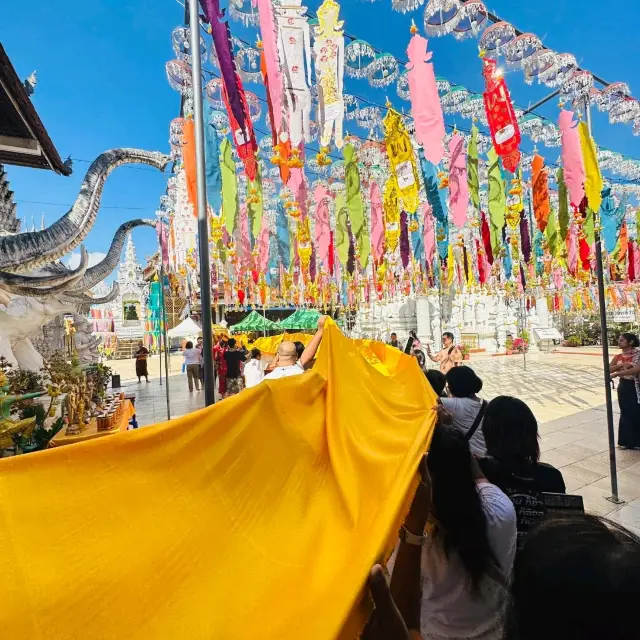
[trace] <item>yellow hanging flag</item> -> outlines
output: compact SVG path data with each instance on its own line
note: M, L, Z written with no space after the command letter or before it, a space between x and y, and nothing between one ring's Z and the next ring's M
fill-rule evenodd
M589 132L586 122L580 122L578 126L579 130L581 148L585 169L585 191L589 209L594 212L599 212L602 199L601 193L603 188L603 181L597 158L595 144Z
M389 556L418 481L416 471L433 432L435 396L416 360L380 343L366 344L368 358L329 321L315 367L303 375L264 382L216 405L155 426L36 453L0 460L0 626L3 638L12 639L223 640L304 640L353 639L361 632L369 612L362 589L373 564Z
M452 286L454 281L455 267L455 261L454 256L453 245L449 243L447 261L448 273L447 282L448 286Z

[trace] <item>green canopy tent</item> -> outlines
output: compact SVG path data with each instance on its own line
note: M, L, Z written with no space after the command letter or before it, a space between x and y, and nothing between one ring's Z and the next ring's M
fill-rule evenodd
M231 332L241 332L246 333L251 332L276 331L280 330L280 325L268 319L254 310L245 318L241 322L230 327Z
M288 330L315 330L317 327L319 319L321 315L316 309L298 309L290 316L278 324L280 328Z

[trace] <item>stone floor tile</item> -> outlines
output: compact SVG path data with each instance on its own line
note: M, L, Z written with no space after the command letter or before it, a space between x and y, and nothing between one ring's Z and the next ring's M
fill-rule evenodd
M556 448L541 454L541 461L556 467L559 468L578 462L582 457L581 455L577 454L566 453L561 450Z
M631 467L636 463L640 463L640 451L632 450L625 450L616 448L615 452L616 460L616 466L618 470L625 469ZM598 454L592 457L595 460L599 460L609 463L609 451Z
M572 464L562 467L560 470L566 483L570 481L577 482L581 482L580 486L591 484L605 477L599 472L587 469L576 464Z
M591 471L598 474L602 477L608 476L610 472L610 468L608 463L603 462L599 460L594 460L591 458L587 458L575 462L575 466Z

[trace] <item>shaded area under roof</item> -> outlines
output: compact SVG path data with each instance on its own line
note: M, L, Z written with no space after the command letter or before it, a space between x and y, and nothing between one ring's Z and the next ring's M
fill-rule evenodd
M63 162L28 96L24 85L18 76L2 45L0 43L0 163L36 168L49 169L63 175L71 175L71 168Z

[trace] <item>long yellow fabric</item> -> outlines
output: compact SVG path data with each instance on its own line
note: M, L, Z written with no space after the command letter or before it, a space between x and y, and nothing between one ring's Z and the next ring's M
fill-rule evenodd
M328 323L315 367L304 375L265 382L217 405L156 426L83 443L0 461L0 637L9 639L70 640L251 639L304 640L354 639L362 629L368 606L364 587L371 565L389 555L415 486L417 465L433 434L435 397L415 360L381 344L346 340L333 323ZM359 353L363 347L385 368L386 376Z

